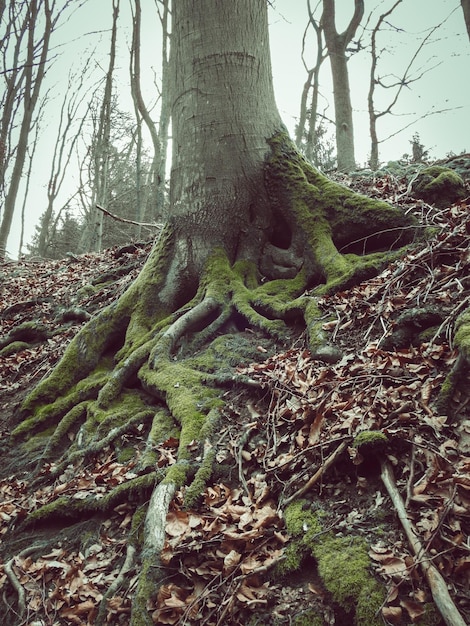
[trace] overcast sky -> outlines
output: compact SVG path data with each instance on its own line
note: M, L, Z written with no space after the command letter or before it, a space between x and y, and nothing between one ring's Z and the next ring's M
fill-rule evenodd
M396 133L411 122L415 123L380 146L380 161L400 159L404 153L410 152L410 139L416 131L433 158L440 158L451 152L470 151L470 84L467 77L470 65L470 48L459 0L404 0L390 18L390 28L380 36L379 45L383 50L379 63L379 75L401 77L416 50L431 28L445 21L432 37L415 61L412 74L418 75L427 70L422 78L405 89L393 116L387 116L377 125L380 140ZM38 159L34 165L27 208L25 243L29 241L34 232L34 227L46 206L46 194L52 145L56 135L58 103L65 88L70 67L82 63L90 50L96 48L93 58L97 73L106 68L112 12L112 0L89 0L55 35L59 55L49 76L49 85L57 95L44 119ZM301 57L302 39L307 23L307 0L275 0L270 11L270 34L274 83L278 107L289 131L293 134L306 72ZM353 102L356 157L359 167L366 164L370 148L367 111L367 95L370 67L370 55L365 51L354 56L349 60L350 83ZM144 94L148 101L155 99L152 69L159 76L161 42L154 0L142 0L143 16L143 44L142 65L147 67ZM120 29L118 37L120 71L116 88L122 99L122 107L132 107L128 91L128 43L130 39L130 13L128 0L121 0ZM334 117L328 59L322 66L320 107L328 117ZM370 24L375 24L379 15L394 5L394 0L366 0L365 15L374 14ZM353 0L337 0L337 28L343 29L353 12ZM8 244L8 253L15 258L18 248L20 226L17 214ZM315 57L314 37L307 38L306 63ZM391 96L391 90L381 93L377 92L377 102L382 106L387 105ZM72 175L64 195L72 195L79 180ZM363 42L368 43L371 30L363 32ZM445 114L432 114L443 109L449 109Z

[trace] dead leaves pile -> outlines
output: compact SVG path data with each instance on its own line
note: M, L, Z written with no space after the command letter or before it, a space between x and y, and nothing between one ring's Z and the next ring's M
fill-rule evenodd
M283 524L274 501L263 499L266 494L262 487L256 501L251 499L238 488L232 489L223 484L216 484L206 490L201 512L187 511L181 508L181 492L173 502L167 518L166 529L167 540L161 556L163 565L176 572L175 581L161 587L155 601L153 619L155 624L243 624L249 615L261 607L265 609L272 594L269 584L265 579L266 571L282 556L282 549L287 538L282 530ZM182 576L185 583L176 583Z
M77 548L71 549L65 533L51 552L41 553L41 541L34 540L7 563L0 563L0 589L8 589L7 573L12 572L19 585L19 600L24 606L26 616L24 623L31 623L34 618L38 623L55 625L64 624L93 625L104 595L118 574L128 538L134 509L130 503L125 502L115 506L102 522L98 532L88 532L89 541L82 542L85 536L76 536ZM26 479L11 478L0 481L0 517L2 521L0 536L20 525L27 515L42 506L55 502L60 498L69 498L71 504L75 501L103 497L118 485L133 479L136 475L132 472L135 462L121 464L112 459L101 456L93 465L80 468L69 466L53 483L32 491ZM115 623L127 623L130 612L130 596L116 594L107 601L107 618ZM54 472L54 464L46 463L41 473L42 477ZM134 577L129 583L129 589L133 588L138 576L134 572Z

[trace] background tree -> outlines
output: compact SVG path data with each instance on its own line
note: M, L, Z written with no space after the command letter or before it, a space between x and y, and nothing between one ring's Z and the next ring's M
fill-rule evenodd
M157 5L160 20L162 27L162 82L160 94L160 121L158 131L146 106L142 95L141 84L141 65L140 56L141 42L140 38L141 26L141 7L140 0L134 0L135 8L133 14L133 33L131 49L131 89L137 116L141 116L147 127L151 137L154 152L152 169L153 183L156 191L155 196L155 213L160 216L164 213L165 196L166 160L168 141L169 114L168 107L168 83L169 79L168 62L168 52L169 34L168 30L169 12L169 0L164 0ZM140 193L139 197L135 219L140 222L144 220L141 208ZM141 141L141 125L139 120L137 127L139 141ZM141 203L146 203L143 197ZM139 229L136 236L140 236Z
M119 0L113 0L112 5L113 11L108 69L105 76L104 87L94 139L93 153L94 163L94 183L92 189L92 196L84 230L82 234L81 249L88 251L98 251L102 249L103 226L103 214L96 208L96 204L107 206L109 160L109 150L113 81L113 75L115 67L117 32L117 25L119 14Z
M355 169L356 165L355 158L353 120L348 68L348 48L362 19L364 12L364 0L354 0L354 13L346 29L341 33L337 32L335 20L335 0L323 0L323 11L321 21L325 37L331 69L333 84L335 115L337 155L338 169L347 172Z
M37 247L37 254L43 257L48 256L49 240L54 213L56 200L61 190L73 156L78 141L82 133L91 103L90 101L87 108L78 115L86 96L83 86L88 74L86 69L90 66L91 56L86 61L81 71L69 75L68 84L60 109L56 140L52 157L50 174L47 189L47 206L42 216ZM67 200L65 206L69 205Z
M470 40L470 0L461 0L461 6L463 11L467 32Z
M129 537L126 572L136 557L140 557L139 579L132 606L131 624L152 624L147 601L167 574L160 559L167 510L177 488L185 486L185 502L189 507L201 494L215 459L217 422L220 418L223 385L234 383L233 365L222 371L213 351L227 352L223 342L230 336L241 346L237 361L252 350L240 334L249 327L276 338L287 338L292 327L307 330L309 347L317 357L326 352L322 315L318 307L318 298L379 270L388 259L382 250L399 245L413 236L412 221L401 210L357 194L327 179L303 159L285 132L274 98L269 52L267 8L266 0L239 0L235 3L206 0L179 0L173 5L171 59L171 102L173 143L169 219L138 278L121 297L84 325L52 372L29 394L22 406L21 422L12 434L18 447L25 436L41 435L41 464L63 451L49 477L53 480L74 459L88 457L113 442L138 423L147 436L147 449L139 461L138 473L119 489L119 498L141 501L144 507L135 512L132 533L144 523L138 556L134 537ZM81 518L114 505L115 493L99 501L93 497L81 502L65 496L33 513L42 521L66 508L68 516L79 510ZM156 472L155 445L171 436L178 439L175 464ZM108 598L105 594L96 625L104 623Z
M381 142L378 137L377 126L378 120L384 116L391 114L405 88L409 89L412 84L422 79L424 75L436 68L440 62L431 65L427 63L414 72L413 68L419 56L430 43L435 32L442 27L449 16L429 30L416 47L401 76L397 77L395 73L391 76L381 77L377 76L377 69L380 52L377 48L377 38L384 23L397 32L402 30L394 27L386 20L403 0L398 0L391 8L380 16L372 30L371 39L371 65L368 98L369 126L371 141L371 147L369 163L370 167L375 170L379 168L379 146ZM387 106L379 112L375 108L375 92L377 87L387 90L391 90L393 94ZM422 117L442 113L442 111L430 110ZM415 123L416 119L394 133L400 132ZM391 137L387 136L383 141Z
M302 47L302 60L307 73L307 79L302 90L300 108L299 120L296 126L295 135L295 139L297 147L302 150L306 157L308 159L317 166L320 165L317 150L320 138L321 131L317 116L319 93L319 77L321 66L327 55L324 53L323 36L322 26L315 21L313 14L310 0L307 2L309 17L309 21L303 36ZM312 68L308 68L305 59L305 48L307 31L311 25L315 33L316 56L315 63ZM310 96L310 104L307 103Z
M4 258L16 204L19 188L27 153L28 138L32 128L34 112L38 101L49 58L51 36L63 12L73 1L69 0L61 6L54 0L31 0L31 2L9 2L8 19L3 19L1 23L5 29L2 34L2 56L3 70L2 77L5 82L5 88L2 99L2 114L0 136L0 142L4 149L7 157L3 162L12 168L8 177L4 167L0 187L4 194L4 202L2 218L0 226L0 259ZM4 5L2 10L3 16L6 11Z

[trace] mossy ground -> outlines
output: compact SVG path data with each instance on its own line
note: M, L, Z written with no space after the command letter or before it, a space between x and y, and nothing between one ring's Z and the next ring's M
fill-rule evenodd
M362 626L382 625L381 611L386 595L385 589L372 574L367 542L361 537L353 534L346 537L338 537L323 528L322 513L314 510L308 501L298 500L289 505L285 512L286 527L292 538L286 550L284 561L277 567L277 574L286 579L304 566L307 557L313 557L321 581L327 591L352 623Z

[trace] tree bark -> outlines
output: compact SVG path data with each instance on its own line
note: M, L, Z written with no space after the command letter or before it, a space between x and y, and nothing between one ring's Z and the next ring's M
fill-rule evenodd
M268 148L265 140L284 128L274 100L267 30L267 9L264 0L217 3L197 2L181 0L173 8L173 29L171 50L173 155L170 190L170 206L187 259L187 270L195 279L212 247L223 246L232 262L243 255L257 262L270 225L268 202L263 182L264 159ZM239 236L245 233L244 242Z
M359 25L364 13L364 0L354 0L354 13L346 30L341 33L337 32L335 22L335 0L323 0L323 6L322 25L324 30L326 43L330 60L333 83L335 114L338 170L347 172L354 170L356 166L355 159L353 121L346 50L347 46L351 41Z
M461 4L464 16L464 18L468 35L470 41L470 0L461 0Z

